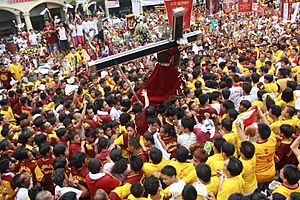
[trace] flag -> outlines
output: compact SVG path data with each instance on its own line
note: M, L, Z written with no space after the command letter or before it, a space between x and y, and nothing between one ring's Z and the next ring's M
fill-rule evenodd
M251 107L248 111L247 111L238 115L237 119L234 121L242 121L244 125L244 127L246 127L252 124L253 124L254 121L257 113L258 111L258 107L256 106Z
M238 10L239 14L241 12L247 12L251 13L252 11L252 2L253 4L252 0L238 0Z

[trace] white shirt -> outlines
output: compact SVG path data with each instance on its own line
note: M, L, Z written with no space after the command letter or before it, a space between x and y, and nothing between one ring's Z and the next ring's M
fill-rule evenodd
M64 27L60 27L58 28L59 40L67 40L67 38L66 31Z
M75 25L71 24L69 24L69 27L72 32L71 33L71 37L76 37L77 36L76 29Z
M55 196L59 195L58 194L62 195L68 192L72 192L76 193L77 200L78 199L79 199L82 193L82 191L78 189L71 187L61 187L57 185L55 188ZM25 198L24 200L26 200Z
M120 115L123 113L121 111L116 109L117 108L112 107L110 113L110 117L111 115L112 119L118 122L119 122Z
M237 102L237 106L235 107L237 111L238 109L239 111L239 106L241 101L243 100L247 100L251 102L251 105L256 99L257 101L257 96L249 94L250 95L245 95L240 97Z
M15 198L15 200L27 200L28 196L28 189L26 188L20 188Z
M96 30L95 31L95 35L97 35L99 33L98 28L98 20L96 19L92 21L90 21L90 29Z
M33 45L37 45L38 44L37 41L37 35L34 33L29 35L29 40L32 46Z
M83 21L82 23L83 27L83 31L84 30L86 34L88 34L90 30L90 26L91 22L89 21Z
M76 24L76 32L77 36L83 36L84 34L83 35L84 26L81 24Z
M191 132L190 134L184 133L178 136L177 140L178 144L181 144L179 145L186 147L189 151L189 148L192 144L197 143L197 138L195 134L196 133Z
M128 163L126 171L122 174L114 174L114 178L115 177L122 182L125 180L126 176L130 173L131 169L129 164ZM106 163L103 167L103 171L105 172L107 172L111 173L111 171L115 163L113 162L108 162L110 163Z
M236 108L236 106L238 102L237 102L242 95L243 93L243 91L241 87L232 87L228 90L230 90L230 95L229 100L230 98L231 102L232 100L235 106Z

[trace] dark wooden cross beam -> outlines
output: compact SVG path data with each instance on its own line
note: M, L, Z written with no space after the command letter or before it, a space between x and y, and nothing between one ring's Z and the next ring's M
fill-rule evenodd
M96 66L96 70L102 70L115 65L119 64L139 58L145 56L156 53L158 53L158 60L162 62L164 58L163 53L167 50L174 47L179 46L178 40L182 38L186 38L189 43L197 40L197 36L202 32L197 31L189 33L183 35L183 21L184 23L183 16L184 14L183 9L174 9L173 11L172 32L172 36L168 39L157 42L146 46L142 46L135 49L130 50L114 55L89 62L89 66ZM178 54L175 59L179 60L179 54Z

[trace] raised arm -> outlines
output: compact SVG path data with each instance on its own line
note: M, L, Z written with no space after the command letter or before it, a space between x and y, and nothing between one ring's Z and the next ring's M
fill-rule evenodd
M50 11L49 10L48 8L47 11L49 18L51 22L52 23L53 23L53 19Z
M298 136L296 140L292 143L290 147L293 152L297 158L300 154L299 146L300 144L300 136Z
M147 90L145 89L143 90L142 90L141 94L145 99L145 103L144 108L147 108L149 106L150 102L148 97Z

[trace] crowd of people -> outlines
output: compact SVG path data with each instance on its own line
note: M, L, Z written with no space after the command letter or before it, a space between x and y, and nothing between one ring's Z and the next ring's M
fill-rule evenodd
M180 88L177 93L157 105L152 105L150 91L141 90L142 101L133 101L135 92L141 88L159 61L156 55L150 55L96 72L89 68L88 62L161 40L168 34L165 18L154 12L149 12L135 19L110 21L105 20L103 9L95 5L93 9L76 7L74 12L66 7L64 16L60 19L48 13L50 20L45 22L45 28L42 32L32 31L15 35L16 53L1 47L0 78L1 82L0 95L0 197L5 200L15 199L20 200L73 200L77 199L112 200L126 199L135 200L151 199L156 200L170 199L175 200L226 200L300 199L299 173L300 161L300 106L297 91L300 85L300 67L299 52L300 48L299 15L294 23L284 23L276 11L259 16L247 14L205 16L198 8L194 9L191 31L200 30L201 34L195 42L185 45L180 53L181 59L178 69L182 75Z

